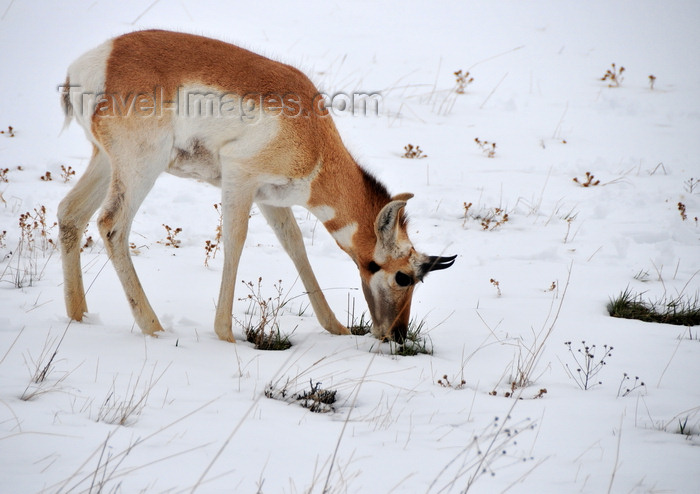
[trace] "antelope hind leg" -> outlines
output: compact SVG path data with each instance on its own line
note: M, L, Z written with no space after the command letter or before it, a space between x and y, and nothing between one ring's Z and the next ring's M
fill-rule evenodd
M110 166L108 156L98 148L94 147L91 160L85 172L73 188L61 202L58 208L59 238L64 278L64 293L67 316L74 320L81 321L87 311L87 307L81 267L80 254L81 237L87 223L103 201L107 192L110 176Z

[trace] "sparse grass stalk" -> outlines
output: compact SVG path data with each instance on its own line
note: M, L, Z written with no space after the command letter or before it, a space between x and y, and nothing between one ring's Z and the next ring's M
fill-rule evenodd
M109 391L98 412L96 421L125 426L132 424L141 413L147 404L151 391L163 376L170 366L169 364L157 377L155 375L156 365L154 365L148 380L141 386L142 379L146 363L145 361L140 371L134 380L133 373L130 377L123 395L117 395L116 376Z
M530 419L526 419L517 424L511 425L513 411L519 400L514 400L504 418L495 417L493 421L473 436L472 440L450 461L442 468L425 492L432 493L451 492L456 485L463 484L458 492L467 493L482 476L487 474L495 475L495 466L502 458L513 458L507 454L508 449L517 445L517 439L524 431L534 429L535 425ZM452 470L451 477L445 480L441 487L437 484ZM521 458L515 461L521 463L529 458Z
M217 253L221 248L223 225L223 217L221 203L217 203L213 205L218 215L218 223L215 232L215 236L214 240L207 240L205 243L205 254L206 254L204 263L205 267L209 265L209 261L215 259Z
M625 397L634 391L642 388L646 389L645 383L636 375L633 382L631 378L627 373L623 373L623 377L618 388L617 397Z
M55 360L62 338L58 342L53 349L56 342L56 338L51 338L50 332L46 337L44 344L38 358L34 359L29 352L25 359L25 363L30 371L30 381L20 397L21 400L26 401L30 400L40 395L53 391L59 390L61 384L73 371L64 372L57 380L50 380L49 377L56 370L55 365L58 362Z
M58 352L67 333L73 321L71 318L66 325L56 345L47 361L46 358L49 354L50 346L53 342L49 343L49 335L47 335L46 342L39 358L34 363L35 370L32 381L36 385L44 382L49 374L53 369ZM86 290L86 294L90 291L93 285L107 264L108 260L105 261ZM38 393L35 391L28 392L32 384L31 381L22 396L22 399L30 399ZM65 374L53 387L54 390L57 384L60 384L72 371ZM38 390L40 393L47 392L47 388L39 386Z
M173 228L166 224L161 225L165 228L166 232L166 239L162 241L157 242L167 246L178 248L181 246L181 240L175 237L182 232L182 228L178 227L177 228Z
M20 236L16 249L12 252L0 279L4 279L5 275L9 272L12 278L13 285L17 288L21 288L25 286L31 286L43 277L44 271L56 248L56 243L51 237L51 232L57 224L47 222L47 208L42 205L20 215L18 223L20 230ZM40 258L46 260L40 269ZM16 262L13 269L13 258Z
M252 402L250 406L242 416L227 438L224 441L219 449L193 486L190 492L192 494L204 483L204 480L213 466L227 447L230 442L248 417L257 406L261 398L265 396L264 393L258 393L256 397ZM275 374L271 382L279 382L282 369L286 368L291 359L295 356L295 352L289 352L289 356Z
M102 461L104 446L115 433L116 429L108 434L105 441L101 441L97 448L87 457L69 477L58 483L46 487L46 492L55 492L56 494L72 492L92 492L87 484L92 485L93 480L100 476L103 480L103 484L98 492L115 492L119 489L106 491L107 483L134 473L136 471L147 468L157 463L201 448L208 445L202 445L142 464L137 467L120 470L113 468L111 472L107 473L102 472L109 464ZM218 396L148 435L138 438L121 451L114 453L108 458L113 466L115 461L120 464L124 457L129 454L137 447L186 419L199 412L222 397ZM93 470L83 471L87 464L99 454L97 466Z
M698 415L700 415L700 407L694 407L680 412L664 423L661 423L656 426L659 430L683 435L689 438L696 436L700 436L700 422L698 419Z
M510 220L509 214L504 208L500 207L486 208L482 209L478 212L473 212L471 209L473 205L471 202L464 202L463 206L464 210L463 217L463 222L462 226L465 227L469 219L476 221L480 224L482 230L487 231L492 231L502 226Z
M555 301L557 297L557 293L553 294L549 312L542 327L538 333L534 335L532 342L529 346L525 345L519 340L518 343L518 354L515 367L515 373L511 380L511 391L514 396L513 391L517 388L523 388L531 384L534 379L534 373L540 361L546 343L552 334L556 325L564 303L570 282L572 270L571 264L568 269L567 277L556 310L552 316Z
M575 362L576 371L572 371L570 367L566 363L566 368L569 372L570 376L582 390L587 390L602 384L602 381L596 380L596 377L602 369L607 364L606 360L612 356L613 347L606 344L602 347L603 351L603 355L598 357L595 355L599 348L594 344L587 344L585 340L581 342L581 347L574 351L572 348L572 341L565 342L569 352Z
M353 297L351 303L350 296L348 293L347 312L347 320L346 325L353 335L359 336L363 336L371 332L372 324L371 318L363 311L358 319L355 316L355 298Z
M336 461L341 442L344 436L345 431L350 420L351 415L356 403L361 388L367 377L370 368L376 355L375 353L368 363L358 385L351 405L349 409L338 438L330 463L326 480L322 492L327 494L330 490L330 485L333 473L336 466Z

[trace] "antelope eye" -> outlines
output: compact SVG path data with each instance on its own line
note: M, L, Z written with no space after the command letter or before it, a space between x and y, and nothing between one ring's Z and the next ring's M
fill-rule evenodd
M408 275L402 272L397 272L395 276L395 280L398 285L403 287L407 287L413 283L413 279Z
M373 274L380 270L381 269L379 265L373 261L371 261L368 265L368 270Z

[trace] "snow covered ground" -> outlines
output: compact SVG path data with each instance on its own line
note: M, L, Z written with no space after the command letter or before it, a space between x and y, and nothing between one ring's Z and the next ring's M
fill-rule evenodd
M607 300L628 288L651 299L699 294L700 184L700 54L700 3L639 1L323 2L303 3L150 1L43 3L0 1L0 167L7 181L0 181L0 312L0 481L3 492L331 492L692 493L700 487L700 334L694 329L608 317ZM322 330L310 311L293 267L259 213L254 210L238 279L258 283L270 298L279 279L289 301L280 320L282 332L291 334L292 348L278 353L255 350L236 328L237 345L221 342L213 334L214 308L222 266L220 254L205 267L205 241L214 239L220 191L200 183L163 175L141 209L133 225L134 261L151 302L168 332L156 339L140 335L92 221L87 232L95 241L82 255L90 312L86 322L70 324L64 313L59 255L45 240L56 240L55 209L76 178L64 184L61 167L82 173L91 149L76 123L58 136L63 122L57 89L70 61L112 35L152 26L216 36L300 67L326 92L381 91L379 116L339 115L335 120L351 152L395 192L412 191L410 235L418 248L431 254L459 254L455 267L430 275L414 296L413 315L426 324L434 354L399 357L370 336L335 337ZM332 307L343 322L354 303L356 317L365 309L354 265L313 217L296 209L310 257ZM313 413L293 401L268 399L264 389L287 385L291 394L309 390L312 383L338 392L333 413ZM579 388L574 357L584 340L602 357L604 344L613 348L589 390ZM21 213L37 214L45 206L47 238L34 228L34 250L19 251ZM613 64L626 67L620 88L599 80ZM163 224L182 229L179 249L166 245ZM511 380L531 363L530 383L511 392ZM454 92L458 69L474 78L461 95ZM408 143L421 146L425 159L401 158ZM114 413L131 404L125 425L114 424ZM498 144L491 159L474 140ZM50 371L41 385L31 380L51 360ZM237 302L234 316L245 320L246 302ZM583 188L587 171L601 183ZM480 221L487 214L496 214L486 231ZM644 384L626 393L637 376Z

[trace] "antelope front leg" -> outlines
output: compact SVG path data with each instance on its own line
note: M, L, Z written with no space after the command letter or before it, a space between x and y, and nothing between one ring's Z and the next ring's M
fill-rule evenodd
M320 324L328 331L333 334L350 334L349 330L338 321L326 300L310 265L303 241L301 232L290 208L282 208L261 204L257 204L261 211L287 253L292 260L297 270L310 299L313 309Z
M232 313L236 279L239 262L247 234L249 215L253 200L253 193L244 187L238 186L238 191L232 179L223 179L222 185L223 232L224 248L224 264L221 285L214 323L215 332L220 339L231 342L235 342L232 330Z

